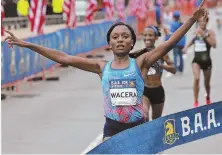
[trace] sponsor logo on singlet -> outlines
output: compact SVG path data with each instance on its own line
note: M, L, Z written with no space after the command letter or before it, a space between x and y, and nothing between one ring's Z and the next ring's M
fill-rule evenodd
M159 60L155 63L149 68L147 76L148 75L152 75L159 74L161 72L161 68L160 65L164 63L163 62L161 59Z

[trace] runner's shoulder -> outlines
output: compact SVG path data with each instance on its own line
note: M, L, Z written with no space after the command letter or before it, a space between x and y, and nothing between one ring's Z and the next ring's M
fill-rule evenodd
M98 63L100 67L101 71L102 71L105 66L108 62L107 60L99 60Z

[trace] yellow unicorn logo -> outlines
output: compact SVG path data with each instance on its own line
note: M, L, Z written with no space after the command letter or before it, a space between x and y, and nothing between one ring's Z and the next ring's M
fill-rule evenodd
M135 82L134 81L130 81L130 87L135 87Z
M176 140L179 139L179 135L177 132L176 134L175 121L174 119L169 119L167 120L166 120L164 124L165 132L164 143L171 145L174 143L175 143Z

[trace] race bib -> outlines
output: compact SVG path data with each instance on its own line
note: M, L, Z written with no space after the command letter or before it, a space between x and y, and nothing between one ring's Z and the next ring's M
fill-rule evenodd
M110 86L110 95L111 101L113 106L125 106L136 105L137 98L136 81L137 80L112 80L109 82Z
M205 40L196 40L195 43L195 52L203 52L207 51L207 47L205 42L203 41Z

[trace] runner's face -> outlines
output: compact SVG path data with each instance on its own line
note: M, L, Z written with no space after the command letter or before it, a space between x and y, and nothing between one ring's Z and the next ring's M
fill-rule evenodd
M143 35L143 38L146 48L150 48L153 47L157 38L157 36L155 34L154 30L150 28L145 28Z
M111 33L110 37L110 41L109 45L112 50L114 53L114 55L120 56L122 57L128 55L131 50L132 45L133 47L133 42L131 33L129 29L124 25L119 25L115 27Z
M207 20L203 19L205 18L200 18L198 22L199 26L201 29L205 29L207 26L207 22L208 24Z

